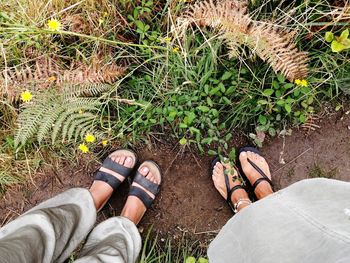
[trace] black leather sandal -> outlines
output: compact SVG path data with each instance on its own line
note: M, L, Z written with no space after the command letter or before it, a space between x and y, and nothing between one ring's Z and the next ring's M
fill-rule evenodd
M129 196L135 196L139 198L143 203L147 209L150 207L154 200L144 189L150 192L155 196L158 194L160 188L161 182L161 172L160 167L154 162L149 160L144 162L140 165L141 168L146 166L150 171L156 177L159 184L150 181L138 171L137 171L133 181L143 187L145 189L132 185L129 192Z
M109 173L104 171L98 170L95 175L94 180L98 181L102 181L106 183L112 187L114 192L120 185L133 171L137 163L137 155L133 151L124 149L119 149L121 150L117 150L108 156L104 161L101 167L105 168L116 173L117 173L123 177L123 180L118 179L117 177ZM133 160L133 167L129 168L124 166L117 163L110 158L117 154L115 153L117 153L126 157L131 157ZM99 210L100 211L108 201L108 197L105 202L101 207Z
M258 179L251 185L252 189L252 192L254 192L257 186L263 181L267 181L270 185L273 191L274 189L274 187L272 182L270 178L264 173L260 167L259 167L252 161L248 158L247 159L248 161L252 166L262 177ZM244 147L239 150L239 155L244 152L249 152L247 151L253 152L257 154L262 157L262 155L258 149L254 147ZM242 168L242 171L244 174L243 170ZM247 177L246 174L245 177ZM248 182L250 181L248 180L247 180Z

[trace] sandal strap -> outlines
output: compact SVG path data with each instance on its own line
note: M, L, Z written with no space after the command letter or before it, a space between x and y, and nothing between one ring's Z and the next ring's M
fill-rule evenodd
M119 174L120 175L125 178L130 175L130 174L133 170L133 167L129 168L117 163L114 161L109 157L107 157L104 161L101 167L105 168ZM99 170L96 174L93 180L97 180L105 182L110 185L113 189L114 190L116 190L122 182L118 178L111 174L110 173Z
M114 190L122 183L119 179L114 176L111 175L107 173L102 171L98 171L95 176L94 180L97 180L105 182L110 185L113 189Z
M129 196L135 196L141 200L147 209L150 207L153 202L154 199L147 194L144 190L140 188L135 186L131 186L129 193Z
M107 157L104 161L102 165L102 167L103 167L112 171L116 173L117 173L125 178L130 174L133 169L133 167L131 168L129 168L117 163L114 161L109 157Z
M140 185L148 191L155 195L157 195L157 194L159 190L160 185L152 182L149 180L144 176L138 172L137 172L135 176L134 181L135 182Z
M246 190L245 189L242 185L237 185L233 187L231 187L233 188L229 190L227 197L227 202L233 203L231 201L232 194L237 190L240 189Z
M264 177L257 179L253 184L252 186L255 192L256 187L262 182L264 181L268 182L271 186L272 187L271 181L267 178L262 178Z

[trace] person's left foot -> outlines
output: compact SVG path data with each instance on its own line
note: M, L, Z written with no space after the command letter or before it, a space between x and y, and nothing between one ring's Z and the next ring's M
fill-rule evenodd
M226 163L223 164L219 162L217 162L214 167L212 177L214 184L216 188L226 201L227 199L227 192L224 173L226 169L226 171L229 181L230 188L231 190L234 186L241 185L241 183L239 179L238 178L238 174L236 169L232 168L230 164ZM244 189L236 189L232 194L231 198L232 204L236 204L241 200L246 200L248 203L249 197L247 193ZM237 208L238 211L249 205L246 203L241 203Z
M126 202L124 207L121 213L121 216L126 217L137 225L141 220L145 213L147 209L145 205L139 197L133 195L129 195ZM160 177L153 173L147 163L143 163L140 167L138 171L143 176L150 182L157 185L160 185L161 181ZM148 195L151 199L155 200L155 194L151 192L141 185L134 181L132 184L132 187L136 187L143 191L145 195Z

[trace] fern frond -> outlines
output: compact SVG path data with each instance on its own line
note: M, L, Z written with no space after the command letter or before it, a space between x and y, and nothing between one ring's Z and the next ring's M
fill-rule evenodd
M109 86L104 84L113 84L117 79L125 74L126 67L122 67L115 64L114 63L105 65L101 60L95 59L91 65L82 64L74 69L65 69L64 67L57 65L59 64L56 59L46 58L41 58L36 60L34 64L27 63L21 67L14 67L3 71L0 81L0 96L5 96L11 101L19 99L19 95L23 90L23 86L32 91L36 91L45 90L51 87L55 87L63 93L67 91L69 87L71 87L79 91L81 95L95 95L103 91L107 90Z
M262 60L268 62L276 73L280 72L286 76L291 82L297 79L305 79L308 73L308 60L306 52L299 52L294 42L295 31L282 29L273 23L263 23L252 19L247 12L247 3L236 0L225 0L214 3L213 0L208 0L194 4L182 17L178 19L178 26L183 28L193 24L200 26L207 26L211 27L219 32L221 37L225 39L229 50L230 57L237 57L240 53L241 46L248 46L252 52L256 53Z
M77 129L79 125L85 126L90 124L91 130L97 117L101 103L98 99L94 98L66 97L66 96L57 92L48 90L37 95L31 103L26 105L23 110L19 115L18 121L18 127L15 138L15 144L17 148L20 144L24 145L28 140L36 135L36 139L40 142L52 131L51 138L53 143L55 143L59 133L62 132L62 137L65 137L68 130L68 142L71 138L75 129Z
M114 88L113 87L112 85L106 84L86 84L82 85L72 84L67 84L69 85L65 85L62 89L62 93L67 97L78 96L96 96L105 92L109 91Z

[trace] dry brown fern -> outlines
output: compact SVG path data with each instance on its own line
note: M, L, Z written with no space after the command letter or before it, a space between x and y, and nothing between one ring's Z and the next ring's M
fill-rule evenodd
M308 135L311 131L315 131L317 129L321 128L321 126L317 124L321 118L318 115L311 113L307 116L307 119L305 123L301 125L301 127Z
M178 19L178 27L185 29L191 24L195 24L199 26L209 26L219 31L226 42L230 51L229 56L237 56L242 45L247 46L263 60L269 63L275 72L280 72L286 76L291 82L297 79L305 79L308 73L307 53L303 52L299 52L294 42L295 32L290 30L283 29L272 23L265 23L252 20L247 13L247 6L245 2L234 0L226 0L215 2L212 0L208 0L194 4L183 16Z
M72 66L72 70L68 70L59 65L55 59L45 58L39 58L31 65L28 63L20 67L14 67L3 71L2 78L0 78L0 96L5 96L11 101L16 100L21 92L26 89L34 91L46 89L52 86L59 88L69 85L102 84L112 84L121 76L125 74L126 68L113 64L104 65L100 59L94 59L92 65L81 64L80 66Z

